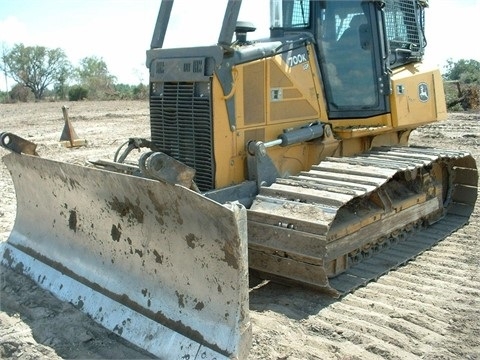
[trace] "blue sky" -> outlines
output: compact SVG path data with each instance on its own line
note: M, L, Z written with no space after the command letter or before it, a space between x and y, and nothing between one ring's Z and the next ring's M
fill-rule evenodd
M112 74L122 83L135 84L148 81L148 72L145 66L145 52L149 47L160 3L160 0L0 0L0 48L8 48L17 43L22 43L28 46L38 45L50 48L62 48L71 62L76 66L83 57L94 56L103 58ZM480 61L480 48L478 38L480 31L480 0L430 0L430 6L426 16L428 45L424 62L442 68L448 59L474 59ZM178 9L187 25L182 25L176 20L171 20L172 28L177 29L167 35L165 46L187 46L199 43L206 45L215 43L222 20L223 6L215 6L219 1L222 5L226 0L177 0ZM256 36L268 36L268 0L244 0L240 20L252 21L258 28ZM0 89L5 91L5 82L2 78L0 82ZM8 86L14 85L12 80Z

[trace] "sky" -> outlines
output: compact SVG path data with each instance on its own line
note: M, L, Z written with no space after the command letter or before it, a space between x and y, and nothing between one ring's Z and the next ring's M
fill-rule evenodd
M104 59L111 74L117 77L117 82L135 85L139 83L148 83L148 70L145 64L146 52L149 48L161 0L0 0L0 50L11 48L15 44L22 43L26 46L44 46L48 48L61 48L74 66L78 66L80 60L86 57L94 56ZM424 62L442 69L448 60L473 59L480 61L480 43L477 38L480 31L480 0L429 0L430 6L426 11L426 35L428 43ZM176 47L214 44L217 39L223 16L225 0L176 0L164 47ZM268 36L269 15L269 0L244 0L239 20L251 21L257 26L257 30L252 38ZM11 79L6 81L2 78L0 82L0 90L5 91L6 87L10 88L15 84Z

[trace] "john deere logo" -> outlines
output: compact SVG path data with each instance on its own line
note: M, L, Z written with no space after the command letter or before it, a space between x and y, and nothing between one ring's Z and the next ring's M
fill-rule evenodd
M418 86L418 90L419 100L422 102L427 102L429 99L429 94L428 85L425 83L420 83Z

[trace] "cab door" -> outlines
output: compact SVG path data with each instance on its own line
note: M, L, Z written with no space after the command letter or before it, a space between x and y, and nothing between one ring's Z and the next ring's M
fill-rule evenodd
M388 72L386 66L386 43L384 39L382 15L378 1L314 1L316 25L315 34L324 84L329 117L333 119L369 117L389 112L389 103L388 98L390 91Z

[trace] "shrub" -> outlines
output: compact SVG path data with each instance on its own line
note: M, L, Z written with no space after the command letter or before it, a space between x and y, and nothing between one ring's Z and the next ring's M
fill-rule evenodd
M27 87L21 84L17 84L11 89L10 93L10 97L12 102L24 102L33 101L35 98L32 91Z
M77 101L86 99L88 94L88 90L85 88L79 85L75 85L70 88L68 92L68 96L70 101Z

